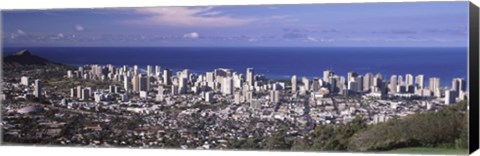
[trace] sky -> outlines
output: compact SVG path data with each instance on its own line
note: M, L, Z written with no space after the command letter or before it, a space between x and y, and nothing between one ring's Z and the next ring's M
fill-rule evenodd
M407 3L368 3L346 4L280 5L223 6L169 7L117 8L34 10L2 10L2 38L4 47L76 47L80 46L99 47L145 47L159 47L166 46L170 47L187 46L214 47L218 46L251 47L261 46L274 47L328 47L335 46L356 47L360 46L373 47L468 47L468 2L409 2Z

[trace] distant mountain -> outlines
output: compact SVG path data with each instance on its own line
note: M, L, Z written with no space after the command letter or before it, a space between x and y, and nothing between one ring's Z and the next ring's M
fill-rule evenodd
M32 53L27 50L26 49L10 55L9 55L3 58L3 63L4 67L10 67L29 66L38 66L57 65L62 65L59 63L53 62L41 57L33 55Z

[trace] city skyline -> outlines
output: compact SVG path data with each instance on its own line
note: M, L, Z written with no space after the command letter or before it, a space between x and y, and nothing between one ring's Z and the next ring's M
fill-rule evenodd
M50 46L182 46L245 46L249 47L264 46L311 46L315 47L334 46L367 46L416 47L441 46L454 47L466 47L468 39L467 10L468 2L437 2L421 3L383 3L337 4L291 5L214 6L180 7L126 8L35 10L8 10L2 12L5 23L2 35L5 47Z

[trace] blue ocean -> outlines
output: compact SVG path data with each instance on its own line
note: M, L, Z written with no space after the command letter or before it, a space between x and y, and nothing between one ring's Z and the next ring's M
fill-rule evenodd
M371 73L380 73L387 78L394 74L404 75L408 73L415 75L425 74L427 82L429 77L440 77L442 86L450 86L452 78L459 77L467 79L468 55L467 48L426 48L372 47L287 47L167 47L34 47L28 49L34 54L56 62L72 65L97 64L130 65L128 66L138 65L142 68L146 68L146 65L160 65L163 69L168 68L174 70L189 69L194 72L201 73L212 71L216 68L230 68L243 74L248 67L253 67L256 74L264 74L267 78L276 79L286 79L293 75L311 77L322 77L322 70L332 69L337 75L345 75L350 71L354 71L360 74ZM19 51L25 48L3 48L3 56Z

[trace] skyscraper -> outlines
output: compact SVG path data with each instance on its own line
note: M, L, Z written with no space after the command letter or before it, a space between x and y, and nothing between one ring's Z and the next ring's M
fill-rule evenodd
M127 92L131 90L129 82L130 81L128 76L126 75L124 75L124 86L125 92Z
M76 94L78 99L81 99L82 97L82 87L81 86L77 86L77 94Z
M363 80L362 76L358 76L356 77L351 77L353 78L349 81L348 81L347 85L347 89L351 91L357 92L361 92L363 88L361 87L363 87L362 82L363 84Z
M352 79L358 76L359 75L355 72L348 72L347 75L347 82L351 81Z
M454 90L446 90L445 93L445 104L447 105L452 104L456 102L456 99L458 92Z
M465 92L466 90L466 83L464 79L460 78L454 78L452 81L452 88L454 91L461 92Z
M278 103L280 100L280 91L276 90L271 90L270 93L270 102L274 103Z
M392 75L390 79L389 91L392 93L396 93L397 89L398 82L397 75Z
M211 89L215 89L215 80L214 73L212 72L206 72L206 78L207 86L211 88Z
M425 88L424 87L424 75L417 75L415 78L415 82L416 86L417 86L421 89Z
M333 72L329 70L325 70L324 72L323 70L323 81L327 83L332 83L328 80L331 80L329 79L332 75L333 77Z
M371 87L373 84L373 74L371 73L366 73L363 79L363 91L369 91Z
M223 79L223 83L221 85L222 89L222 93L225 95L229 95L233 94L233 81L231 77L227 77Z
M140 80L139 79L141 75L139 74L135 75L132 77L132 88L134 92L139 92L140 90L140 83L139 85Z
M171 85L171 81L172 71L169 69L165 69L163 73L163 83L167 85Z
M159 65L155 65L155 75L160 75L161 71L161 67Z
M235 72L233 76L234 88L241 88L243 85L242 78L241 74L237 74Z
M304 77L302 77L302 82L304 85L305 90L307 90L307 92L310 88L310 84L308 78Z
M149 91L149 79L148 81L149 77L148 76L144 76L141 74L139 74L138 77L138 91Z
M294 74L291 78L291 83L292 93L295 93L297 90L297 76L295 75Z
M91 88L87 87L83 89L82 88L81 95L81 99L84 100L88 100L90 97L91 92Z
M406 74L405 79L405 83L408 87L408 85L413 85L414 83L414 79L412 74Z
M330 83L329 88L330 93L334 95L334 94L338 93L339 89L337 85L337 81L338 77L331 76L330 78L329 76L329 80L328 82Z
M440 78L435 77L431 77L430 79L429 77L429 90L433 92L434 94L434 96L439 97L441 96L440 85L441 87L440 82Z
M314 79L313 77L312 84L312 91L314 92L319 91L321 86L320 87L319 79L315 77Z
M253 68L247 68L246 71L246 81L248 85L253 86L254 86L254 72Z
M151 65L147 65L147 76L153 76L152 70L153 70Z
M134 70L133 68L134 72L134 75L137 75L139 73L138 69L139 71L138 66L139 65L134 65Z
M35 97L39 98L42 97L42 84L41 80L37 79L35 80L34 93Z
M164 90L163 86L160 86L159 85L157 94L156 99L158 101L163 101L164 99Z
M187 78L183 77L182 76L179 80L179 94L185 94L187 91Z
M70 96L71 98L75 98L77 93L75 88L71 88L70 91Z
M397 83L398 85L402 85L406 83L404 81L402 75L398 75L398 77L397 75L398 79Z

